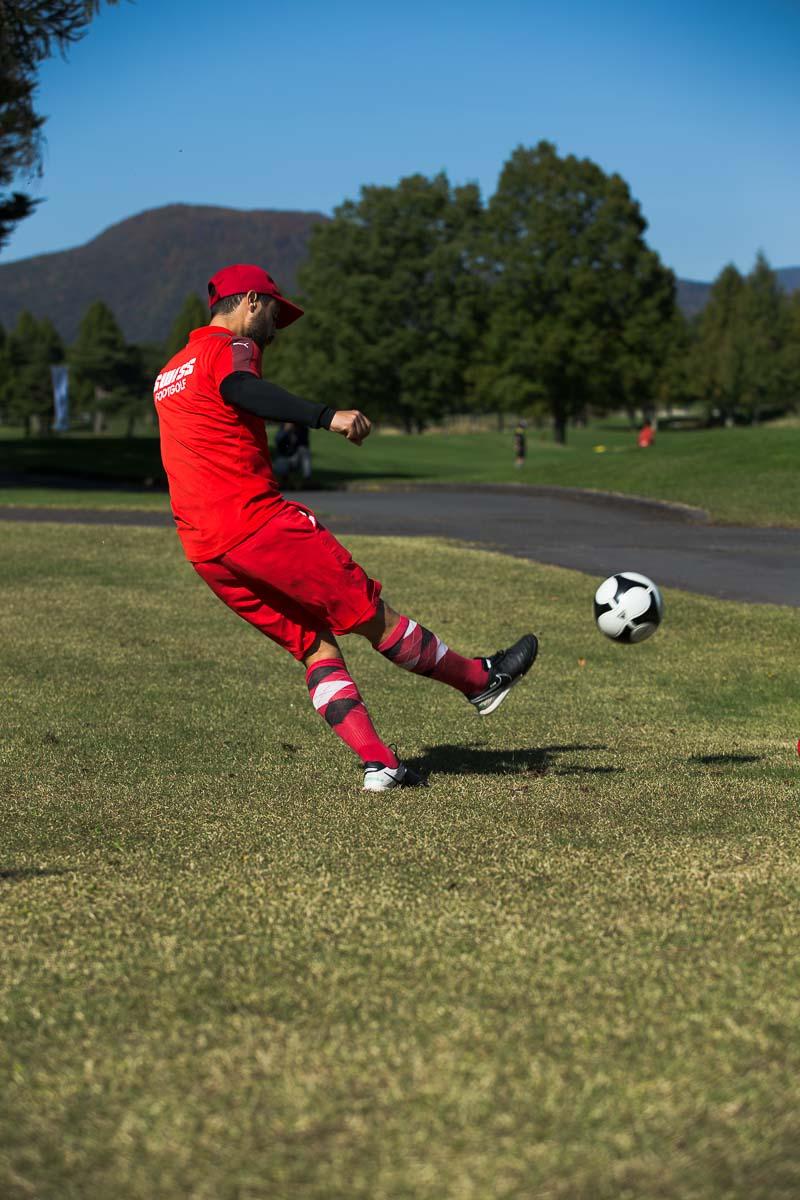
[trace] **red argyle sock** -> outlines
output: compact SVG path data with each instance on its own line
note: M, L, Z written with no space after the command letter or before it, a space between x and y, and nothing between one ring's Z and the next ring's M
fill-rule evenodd
M306 680L313 705L339 737L365 762L379 762L386 766L396 767L399 763L394 753L379 737L354 682L341 658L333 658L316 663L306 671Z
M396 629L377 646L378 651L395 664L418 674L425 675L448 684L468 696L474 695L483 690L488 681L488 672L481 658L465 658L455 653L433 633L409 618L402 616Z

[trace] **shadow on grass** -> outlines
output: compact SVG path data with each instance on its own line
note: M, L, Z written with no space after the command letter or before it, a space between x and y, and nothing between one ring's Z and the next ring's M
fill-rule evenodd
M502 750L488 749L474 745L444 745L425 747L424 754L408 761L421 774L528 775L542 776L553 770L557 756L563 753L607 750L605 745L572 744ZM621 768L603 766L578 765L555 769L556 775L608 774L619 772Z
M16 868L0 869L0 881L5 880L12 882L35 878L54 876L61 876L74 873L75 868L48 868L22 867Z
M759 762L763 761L763 756L750 754L722 753L724 754L716 754L691 756L688 760L691 763L702 765L733 765L737 764Z

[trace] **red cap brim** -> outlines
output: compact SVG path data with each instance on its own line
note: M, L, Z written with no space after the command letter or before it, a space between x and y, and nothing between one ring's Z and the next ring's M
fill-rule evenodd
M277 328L282 329L288 326L304 315L304 310L282 296L278 295L273 296L279 303L279 313L275 323Z

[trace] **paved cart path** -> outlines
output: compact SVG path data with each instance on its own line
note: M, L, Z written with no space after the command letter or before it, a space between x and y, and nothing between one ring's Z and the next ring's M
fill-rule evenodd
M566 490L485 486L444 485L390 490L292 493L293 497L313 508L333 533L444 537L478 544L516 556L582 570L600 578L619 570L631 569L647 574L660 584L727 599L800 606L800 529L772 529L711 525L695 510ZM165 526L173 524L168 513L140 511L0 507L0 520L68 522L86 524Z

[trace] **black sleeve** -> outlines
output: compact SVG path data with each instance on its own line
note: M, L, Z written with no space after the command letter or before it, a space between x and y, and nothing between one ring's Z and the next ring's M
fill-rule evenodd
M225 377L220 385L220 392L226 403L248 410L267 420L291 421L316 428L329 428L335 412L333 408L305 400L289 392L277 385L258 378L249 372L237 371Z

